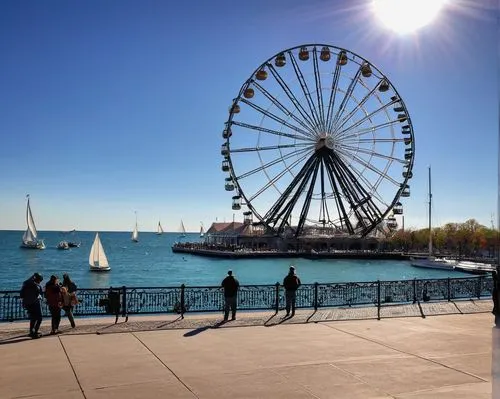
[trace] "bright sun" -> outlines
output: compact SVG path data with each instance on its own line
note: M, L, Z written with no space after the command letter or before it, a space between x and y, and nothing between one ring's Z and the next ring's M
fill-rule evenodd
M438 14L440 10L447 0L373 0L372 4L374 12L386 27L400 34L404 34L413 32L430 23Z

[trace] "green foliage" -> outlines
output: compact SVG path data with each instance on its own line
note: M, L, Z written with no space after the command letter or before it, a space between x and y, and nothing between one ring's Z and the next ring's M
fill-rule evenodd
M479 224L475 219L470 219L462 223L448 223L441 227L433 228L432 233L434 253L440 254L455 254L463 256L470 256L485 255L494 256L499 244L499 231ZM388 241L387 246L396 250L401 249L405 251L426 251L428 247L429 235L429 228L417 230L408 229L404 230L398 230Z

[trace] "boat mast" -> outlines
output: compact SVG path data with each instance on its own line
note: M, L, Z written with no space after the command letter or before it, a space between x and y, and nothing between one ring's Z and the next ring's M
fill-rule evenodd
M429 240L428 248L429 252L429 256L432 256L433 250L432 236L431 223L431 214L432 202L431 181L431 166L429 166L428 171L428 186L429 190L428 215Z

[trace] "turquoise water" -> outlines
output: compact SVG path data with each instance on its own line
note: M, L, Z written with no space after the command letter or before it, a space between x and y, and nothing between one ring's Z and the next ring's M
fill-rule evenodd
M76 237L82 244L80 248L75 248L65 251L56 249L58 242L69 237L57 232L39 232L39 237L44 239L47 247L44 251L19 248L23 232L19 231L0 231L0 265L1 271L0 290L17 290L23 281L35 272L43 273L45 280L52 274L57 274L60 278L66 271L80 287L91 288L103 288L122 285L148 287L177 286L183 283L187 285L219 285L230 267L242 284L272 284L283 279L290 264L294 264L303 283L390 280L421 278L466 277L471 275L458 272L414 268L406 261L342 260L324 259L318 260L298 259L242 259L238 260L207 258L191 255L173 253L170 246L179 239L177 233L168 233L158 236L153 233L140 233L138 244L130 240L131 232L101 232L100 236L112 270L107 273L93 273L88 270L88 258L95 232L78 232ZM182 241L199 241L199 234L189 234Z

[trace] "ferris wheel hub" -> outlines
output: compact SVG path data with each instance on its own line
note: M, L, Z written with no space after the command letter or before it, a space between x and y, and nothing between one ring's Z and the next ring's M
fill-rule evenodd
M326 133L322 133L317 140L315 147L315 150L318 151L325 147L329 149L333 149L334 145L332 137Z

